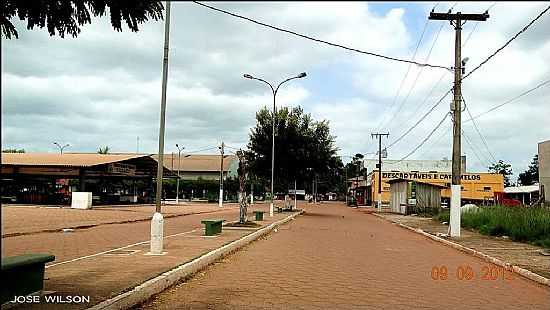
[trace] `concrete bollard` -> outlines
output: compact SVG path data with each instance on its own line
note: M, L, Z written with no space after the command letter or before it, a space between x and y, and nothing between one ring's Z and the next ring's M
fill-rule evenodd
M273 202L270 203L270 207L269 211L270 217L273 217L274 215L274 207Z
M164 220L162 214L158 212L155 212L152 219L151 224L151 234L150 249L150 253L158 255L163 254L163 230Z

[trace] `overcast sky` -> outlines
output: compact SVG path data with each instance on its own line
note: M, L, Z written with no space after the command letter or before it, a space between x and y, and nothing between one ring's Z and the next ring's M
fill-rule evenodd
M292 81L282 87L277 97L277 105L288 106L300 105L317 119L328 119L341 155L375 152L377 145L370 135L375 129L391 133L386 145L398 137L427 111L452 85L452 73L442 69L420 68L328 46L269 29L189 3L172 3L167 113L166 152L173 152L177 142L190 151L216 146L222 140L232 147L245 146L258 109L272 102L271 92L265 84L242 78L242 73L249 73L276 83L305 70L307 78ZM53 141L72 144L68 152L95 152L99 146L109 145L113 152L135 152L139 135L139 151L153 153L158 151L158 139L163 41L163 21L148 22L136 34L125 28L121 33L112 30L108 17L94 19L92 24L84 26L78 38L50 37L45 29L26 30L26 22L13 20L19 32L19 39L2 40L2 148L23 148L28 152L56 152ZM426 20L435 3L297 2L211 3L216 6L278 26L344 45L400 58L411 59L425 26L426 30L415 57L416 61L446 66L453 66L454 31L448 22ZM537 150L537 143L550 139L550 89L548 85L477 120L477 124L487 143L488 151L470 121L462 126L466 136L472 141L473 149L463 138L463 148L469 171L485 171L493 156L512 163L515 174L525 170ZM463 96L472 114L476 115L517 95L550 78L550 14L547 14L510 45L463 83ZM548 6L549 2L498 3L490 9L488 21L479 23L473 32L475 22L465 23L463 31L463 57L469 57L467 71L478 64ZM448 96L425 120L406 137L388 150L389 158L400 159L416 147L448 112L451 96ZM450 117L410 159L440 159L451 156L451 122ZM453 10L465 13L483 13L493 2L475 3L458 2ZM453 3L440 2L435 11L446 11ZM409 69L400 92L397 91Z

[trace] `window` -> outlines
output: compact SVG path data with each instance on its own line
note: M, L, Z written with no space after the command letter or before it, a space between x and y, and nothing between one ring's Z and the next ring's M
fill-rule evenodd
M484 189L482 190L487 192L491 190L491 187L489 186L485 186L482 188Z

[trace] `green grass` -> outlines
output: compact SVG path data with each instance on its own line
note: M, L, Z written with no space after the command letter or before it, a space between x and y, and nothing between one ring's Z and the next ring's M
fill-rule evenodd
M461 215L461 226L479 231L481 234L495 236L508 236L511 240L530 243L550 249L550 209L542 207L530 207L532 208L516 207L492 206L490 207L482 207L476 211L470 211L466 212ZM434 217L439 221L449 222L449 212L445 211Z

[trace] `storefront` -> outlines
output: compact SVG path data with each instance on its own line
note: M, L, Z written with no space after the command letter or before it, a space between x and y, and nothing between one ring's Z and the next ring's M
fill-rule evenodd
M499 174L485 173L463 173L461 177L462 193L462 203L474 203L479 204L492 202L494 198L494 192L500 192L504 190L504 185L503 176ZM382 171L382 188L381 199L383 204L389 204L390 200L390 185L388 181L394 179L400 179L417 181L442 186L441 196L442 202L448 203L450 197L451 173L443 172L410 172L388 171ZM366 185L369 193L367 193L366 205L375 205L378 195L378 171L374 171L369 174L367 178Z
M77 153L56 154L48 153L3 153L1 170L2 184L1 194L3 203L52 204L69 204L72 191L81 191L92 192L93 201L94 205L101 204L140 203L151 203L154 198L154 181L157 169L157 162L148 154L111 154ZM171 171L165 168L164 177L173 177Z

